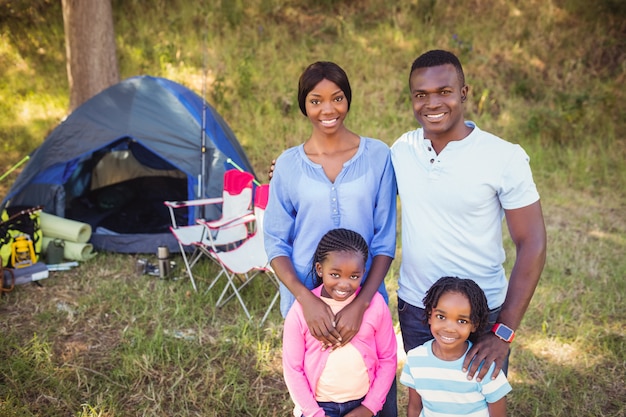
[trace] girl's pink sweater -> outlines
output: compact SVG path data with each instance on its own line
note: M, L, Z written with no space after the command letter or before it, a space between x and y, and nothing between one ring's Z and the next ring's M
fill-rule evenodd
M283 337L283 374L291 397L296 406L305 417L324 417L324 412L319 406L315 398L316 384L325 366L330 350L321 351L321 343L310 334L300 304L296 301L285 318ZM361 327L351 342L363 357L370 380L370 388L362 404L375 414L381 410L388 392L396 375L397 365L397 344L390 311L382 296L377 292L364 314ZM320 298L322 286L311 291Z

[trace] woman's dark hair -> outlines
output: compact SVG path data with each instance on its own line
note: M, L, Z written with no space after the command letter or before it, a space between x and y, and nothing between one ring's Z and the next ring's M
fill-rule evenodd
M358 233L352 230L341 228L331 230L324 235L319 242L313 257L312 266L310 273L314 278L316 288L323 282L316 272L316 262L322 263L327 257L330 252L353 252L361 254L365 263L368 258L368 246L364 238Z
M465 80L463 68L458 58L453 53L443 50L431 50L421 55L413 62L409 77L409 83L410 81L410 77L415 70L419 68L426 68L449 64L453 65L455 67L461 86L465 86Z
M438 303L440 298L443 294L451 292L460 294L466 296L469 301L471 309L470 320L477 328L471 335L479 334L487 327L489 315L489 309L486 297L482 289L471 279L464 279L456 277L442 277L432 285L426 294L423 300L427 320Z
M308 66L300 76L298 88L298 100L301 111L306 117L307 114L305 104L307 95L313 90L318 83L325 79L334 83L342 90L346 97L349 111L352 98L351 89L347 74L340 66L332 62L322 61L318 61Z

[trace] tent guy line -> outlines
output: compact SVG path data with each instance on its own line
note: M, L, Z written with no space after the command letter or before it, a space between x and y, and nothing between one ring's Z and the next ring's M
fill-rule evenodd
M30 159L30 155L28 155L23 158L0 177L0 181L4 180L8 175L24 163L28 160Z

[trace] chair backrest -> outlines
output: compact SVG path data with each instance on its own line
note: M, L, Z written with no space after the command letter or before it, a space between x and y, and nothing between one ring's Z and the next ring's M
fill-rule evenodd
M250 209L252 198L252 187L254 176L248 172L233 169L225 172L224 177L222 215L223 218L232 218L241 216Z
M254 199L254 211L256 219L257 227L257 232L263 230L263 221L266 207L268 202L269 196L269 184L263 184L256 187Z
M234 169L228 170L224 173L223 187L224 191L232 195L237 195L241 193L245 188L250 188L254 177L251 173Z
M236 273L246 273L254 269L258 269L271 270L265 249L263 231L263 220L269 196L269 184L263 184L256 187L254 198L254 214L253 218L255 226L254 231L247 240L233 250L221 252L217 252L215 255L219 262L226 268Z
M269 197L269 184L262 184L257 186L255 191L254 202L254 206L260 208L265 209L267 205Z

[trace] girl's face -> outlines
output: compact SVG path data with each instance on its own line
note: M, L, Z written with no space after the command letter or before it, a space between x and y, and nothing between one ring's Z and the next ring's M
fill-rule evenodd
M434 306L428 318L429 325L436 342L438 350L434 353L442 359L448 360L457 359L465 353L466 347L466 341L475 329L475 325L470 321L471 307L469 300L465 295L457 292L445 292L439 299L436 306Z
M348 112L348 101L343 91L334 83L326 79L322 79L306 96L305 105L307 116L311 122L315 130L319 130L325 134L331 134L335 132L341 127Z
M365 261L361 253L352 251L333 251L328 254L322 263L316 263L316 273L321 276L323 285L322 296L339 301L343 301L347 299L356 292L359 287L365 272Z

